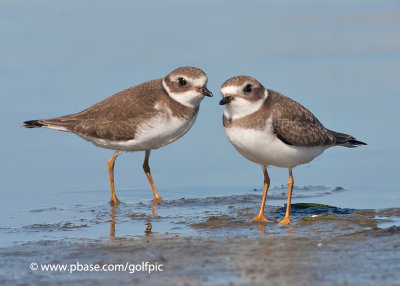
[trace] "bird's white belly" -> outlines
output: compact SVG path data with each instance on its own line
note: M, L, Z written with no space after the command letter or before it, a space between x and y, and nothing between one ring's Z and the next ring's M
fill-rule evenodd
M246 158L258 164L265 165L271 165L279 167L292 168L298 165L308 163L323 152L327 147L299 147L288 145L279 140L272 131L272 127L267 124L267 128L262 130L258 129L249 129L237 127L233 127L225 128L225 132L230 141L240 154L241 154Z
M148 122L144 123L137 128L137 132L134 139L123 141L109 140L91 137L83 137L87 140L102 148L125 151L141 151L159 148L173 142L185 134L192 126L197 116L197 112L195 115L188 119L162 115L154 117L153 119Z

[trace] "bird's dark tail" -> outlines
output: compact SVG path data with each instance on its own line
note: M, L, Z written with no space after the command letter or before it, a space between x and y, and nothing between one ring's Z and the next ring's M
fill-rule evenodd
M66 116L65 117L61 117L49 119L33 120L25 121L23 127L28 128L38 128L43 127L56 130L62 131L71 132L72 128L76 125L76 120L70 119Z
M329 130L334 136L336 140L336 145L338 145L351 148L357 147L361 145L367 145L367 144L361 141L356 140L353 136L346 134L337 132L330 130Z
M23 127L28 128L36 128L43 127L46 125L40 120L28 120L30 121L26 121L22 122L24 123Z

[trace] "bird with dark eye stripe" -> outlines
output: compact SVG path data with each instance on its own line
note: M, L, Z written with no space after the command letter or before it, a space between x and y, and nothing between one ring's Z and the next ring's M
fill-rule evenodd
M312 113L295 101L273 90L265 89L263 85L255 79L247 76L239 76L227 80L221 87L223 98L220 102L224 107L223 123L226 135L238 152L251 161L261 165L264 175L264 189L261 207L257 216L251 219L258 221L266 221L264 214L264 208L270 181L266 166L272 165L289 169L289 179L287 183L288 195L286 213L284 219L279 223L284 224L290 224L290 207L293 183L292 169L298 165L308 163L328 148L335 146L342 146L351 148L361 145L367 145L363 142L356 140L353 136L333 131L324 127Z
M110 182L110 190L111 202L115 205L119 203L114 186L114 166L116 158L124 151L145 151L145 157L143 168L153 191L154 201L160 201L161 197L158 193L152 178L148 162L151 150L159 148L173 142L182 136L191 128L198 114L200 103L206 95L211 98L212 94L207 88L207 75L201 70L194 67L181 67L169 73L166 77L146 82L120 92L96 104L81 112L56 118L25 121L23 127L30 128L44 127L74 133L100 147L115 150L114 155L108 160L108 167Z

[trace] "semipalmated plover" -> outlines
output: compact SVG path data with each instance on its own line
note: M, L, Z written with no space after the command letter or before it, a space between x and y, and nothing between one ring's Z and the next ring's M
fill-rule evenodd
M258 215L251 220L266 221L264 214L264 206L270 181L266 167L270 165L287 168L289 172L289 179L287 183L288 196L285 218L279 223L284 224L290 223L290 207L293 184L292 170L295 166L307 163L319 155L326 149L333 146L355 147L359 145L366 145L366 143L357 140L350 135L336 132L325 128L311 112L295 101L273 90L265 89L263 85L253 78L248 76L237 76L228 80L222 85L221 90L223 97L219 104L224 105L223 124L226 135L237 151L249 160L261 165L264 173L264 183L262 203Z
M180 67L171 72L164 78L146 82L122 91L78 113L49 119L24 121L24 127L29 128L44 127L52 129L74 133L100 147L110 149L117 150L108 161L111 195L111 200L114 205L119 202L115 192L114 181L114 164L117 157L124 151L145 151L145 156L143 167L153 192L155 201L161 200L153 181L148 162L151 150L159 148L173 142L185 134L192 126L197 116L200 103L205 96L211 97L212 93L207 89L207 75L201 70L194 67Z

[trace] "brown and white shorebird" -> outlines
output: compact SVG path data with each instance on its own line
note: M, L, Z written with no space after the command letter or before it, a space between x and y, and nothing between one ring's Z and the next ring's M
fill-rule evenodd
M270 165L289 169L289 178L287 184L288 195L286 213L284 219L279 223L284 224L290 224L290 208L293 185L292 169L298 165L304 164L309 162L319 155L326 149L333 146L343 146L351 148L360 145L366 145L366 143L357 140L350 135L336 132L325 128L311 112L295 101L277 92L267 89L254 78L247 76L237 76L226 81L221 87L222 99L219 105L224 105L223 124L226 135L237 151L249 160L262 166L264 177L264 183L262 203L258 215L251 220L267 221L264 216L264 208L270 181L266 167Z
M29 128L44 127L52 129L74 133L100 147L115 150L114 155L108 160L108 168L110 183L111 202L115 205L119 203L114 186L114 164L117 157L124 151L145 151L145 156L143 167L153 192L155 202L161 200L153 181L148 162L151 150L159 148L173 142L182 136L191 128L198 114L200 103L205 96L211 97L212 93L207 89L207 75L201 70L194 67L179 67L162 79L155 79L124 90L98 103L79 113L48 119L24 121L24 127Z

